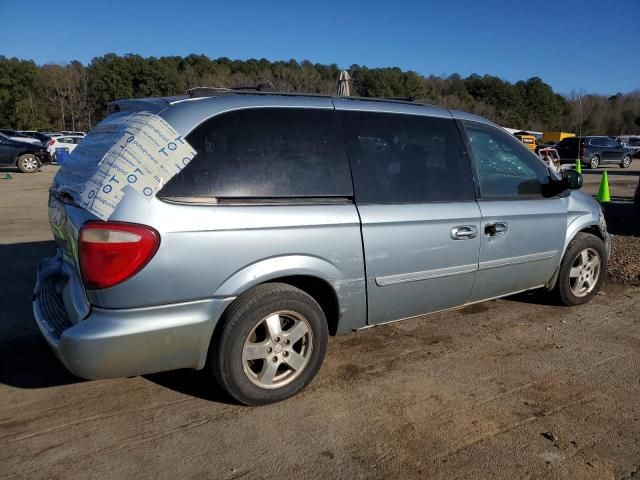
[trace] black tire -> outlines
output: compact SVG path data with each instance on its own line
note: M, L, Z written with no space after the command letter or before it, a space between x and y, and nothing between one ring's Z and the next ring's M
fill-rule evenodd
M579 232L570 243L561 262L559 273L555 288L555 292L563 303L568 306L580 305L589 302L598 292L606 276L607 270L607 257L605 245L599 237L588 233ZM587 249L596 252L600 258L600 265L598 273L598 277L592 289L582 297L575 294L571 287L571 271L573 267L580 268L576 263L580 261L578 257ZM590 275L587 270L584 275Z
M621 168L628 168L631 166L632 160L631 156L629 155L625 155L622 160L622 161L620 165Z
M209 364L217 381L233 398L246 405L263 405L278 402L297 394L315 377L324 359L328 336L327 322L323 310L313 298L301 290L286 284L278 283L268 283L254 287L237 298L225 313L211 343L209 358ZM269 348L269 359L254 361L246 362L244 356L245 343L256 330L263 327L265 319L277 312L291 312L306 320L305 326L309 328L310 335L300 340L295 348L306 338L310 346L305 365L297 371L287 365L284 356L289 355L283 351ZM262 370L266 369L270 360L279 357L277 371L285 371L281 375L286 375L288 370L292 370L292 380L280 387L264 388L253 382L260 382L257 375L252 381L253 367ZM267 336L264 341L274 341ZM269 336L270 332L265 329L264 333ZM288 330L283 329L281 333L286 334ZM285 348L294 348L293 344Z
M35 155L27 153L19 156L16 164L19 169L22 173L35 173L41 168L41 164Z
M593 155L590 160L589 163L589 168L593 169L597 169L600 164L600 157L597 155Z

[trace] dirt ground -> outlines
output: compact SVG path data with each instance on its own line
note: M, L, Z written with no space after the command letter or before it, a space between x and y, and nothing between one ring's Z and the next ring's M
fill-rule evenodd
M47 188L55 169L51 166L35 176L10 172L14 179L0 182L0 479L89 478L178 478L223 479L286 478L511 479L520 478L581 479L640 478L640 287L610 283L589 305L573 308L560 307L541 295L522 295L331 338L324 366L312 384L301 394L280 404L257 408L239 407L218 391L203 372L184 371L108 381L83 381L69 374L49 352L32 319L30 301L37 263L53 249L46 217ZM624 222L608 220L618 230L626 228ZM625 173L624 181L638 179ZM594 187L589 177L585 189Z

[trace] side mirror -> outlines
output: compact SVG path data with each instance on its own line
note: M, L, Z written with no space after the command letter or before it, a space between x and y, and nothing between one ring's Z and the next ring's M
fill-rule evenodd
M580 189L583 184L583 179L582 175L574 170L564 170L562 173L562 178L561 182L564 189L573 190Z
M581 174L573 170L564 170L561 175L561 179L557 179L550 175L550 183L542 185L542 192L543 196L549 198L560 194L568 190L573 190L580 189L583 184L583 179Z

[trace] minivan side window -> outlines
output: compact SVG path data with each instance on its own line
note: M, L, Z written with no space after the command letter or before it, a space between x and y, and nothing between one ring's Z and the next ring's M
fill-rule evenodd
M160 193L160 197L254 198L353 197L352 183L345 144L334 110L290 108L255 108L232 111L218 115L204 122L193 130L186 138L197 153L193 160L177 175L168 182Z
M472 171L461 136L453 119L403 114L356 111L340 111L339 116L344 129L352 167L356 202L369 204L447 202L476 200Z
M465 129L478 174L480 193L483 198L536 196L540 196L542 192L542 185L548 184L550 180L548 171L543 162L520 142L511 135L491 126L473 122L464 122Z

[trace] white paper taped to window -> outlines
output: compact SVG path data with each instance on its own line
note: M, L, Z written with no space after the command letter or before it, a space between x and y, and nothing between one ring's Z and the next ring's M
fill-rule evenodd
M161 117L146 111L123 115L112 115L95 127L71 154L56 176L55 181L61 191L69 192L82 207L104 220L108 220L124 196L132 191L148 199L153 198L157 191L191 161L196 153L185 139Z

